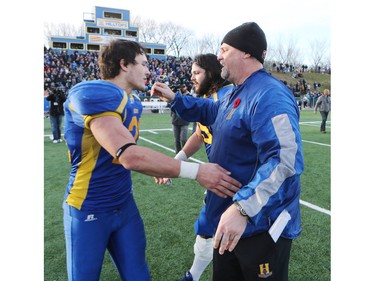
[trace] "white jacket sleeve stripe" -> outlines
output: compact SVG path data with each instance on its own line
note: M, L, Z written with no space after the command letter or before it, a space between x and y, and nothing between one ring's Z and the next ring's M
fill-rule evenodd
M272 123L281 148L280 151L280 162L275 167L269 175L269 177L264 179L255 189L255 193L246 200L241 201L241 204L251 218L252 217L258 214L267 203L271 196L278 192L279 188L287 178L293 176L296 172L294 167L295 163L296 155L298 148L295 138L296 138L287 114L282 114L272 118Z

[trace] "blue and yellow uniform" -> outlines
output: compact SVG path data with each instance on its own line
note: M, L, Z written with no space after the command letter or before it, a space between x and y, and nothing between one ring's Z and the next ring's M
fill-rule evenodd
M210 149L211 151L212 139L212 127L210 126L206 126L202 124L199 122L197 122L197 126L198 126L201 132L200 138L201 137L202 138L205 145L206 153L209 160ZM208 97L205 95L202 97L204 98L212 100L215 102L222 98L225 94L233 88L233 84L231 84L223 87L219 89L219 90Z
M105 250L108 250L123 280L150 280L149 272L145 257L146 242L143 222L133 198L132 189L131 171L126 169L109 153L97 142L90 129L89 124L92 119L104 116L114 116L120 119L123 124L131 133L136 141L139 133L139 121L142 111L142 105L138 96L126 92L111 82L100 80L79 83L70 90L68 98L64 105L65 113L65 137L68 147L71 166L70 178L66 188L63 205L64 211L64 222L67 251L68 274L69 280L99 280L100 272Z
M208 222L205 214L206 212L206 206L204 205L199 215L199 216L194 225L194 228L197 235L203 235L207 237L213 236L215 232L215 228ZM205 145L206 152L208 160L210 159L210 153L212 142L213 136L212 127L204 125L197 121L197 125L201 132L201 137ZM229 84L219 89L219 90L208 97L205 95L202 97L204 98L212 100L216 103L219 99L223 98L226 93L232 90L234 84Z

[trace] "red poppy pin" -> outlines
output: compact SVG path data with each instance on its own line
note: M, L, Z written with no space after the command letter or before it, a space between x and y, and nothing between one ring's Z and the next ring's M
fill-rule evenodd
M241 103L241 99L239 98L237 98L234 103L234 108L237 108L240 103Z

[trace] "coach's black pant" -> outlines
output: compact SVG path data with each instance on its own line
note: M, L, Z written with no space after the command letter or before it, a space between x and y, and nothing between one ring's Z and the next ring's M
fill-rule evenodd
M222 255L219 254L218 249L214 249L213 264L213 281L257 281L259 280L288 281L288 269L292 240L280 237L276 244L268 233L266 232L252 237L240 239L234 250L231 252L227 251Z

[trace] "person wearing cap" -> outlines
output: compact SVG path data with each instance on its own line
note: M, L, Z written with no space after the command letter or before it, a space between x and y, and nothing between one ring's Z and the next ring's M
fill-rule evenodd
M299 128L299 110L292 93L283 83L268 73L263 66L267 48L266 35L256 22L247 22L228 32L222 41L218 58L223 67L221 73L222 78L234 83L234 88L215 104L205 99L198 99L174 94L165 84L155 83L152 89L152 93L171 103L171 108L188 121L198 121L206 125L211 125L214 136L211 148L209 161L221 165L232 173L232 176L242 183L241 189L231 198L220 198L208 190L206 200L206 215L208 222L215 226L213 265L213 281L241 280L250 281L269 278L273 280L284 281L288 280L288 268L292 241L301 235L300 208L300 177L304 168L301 134ZM283 228L279 229L279 235L270 235L271 227L279 216L287 211L290 219Z

